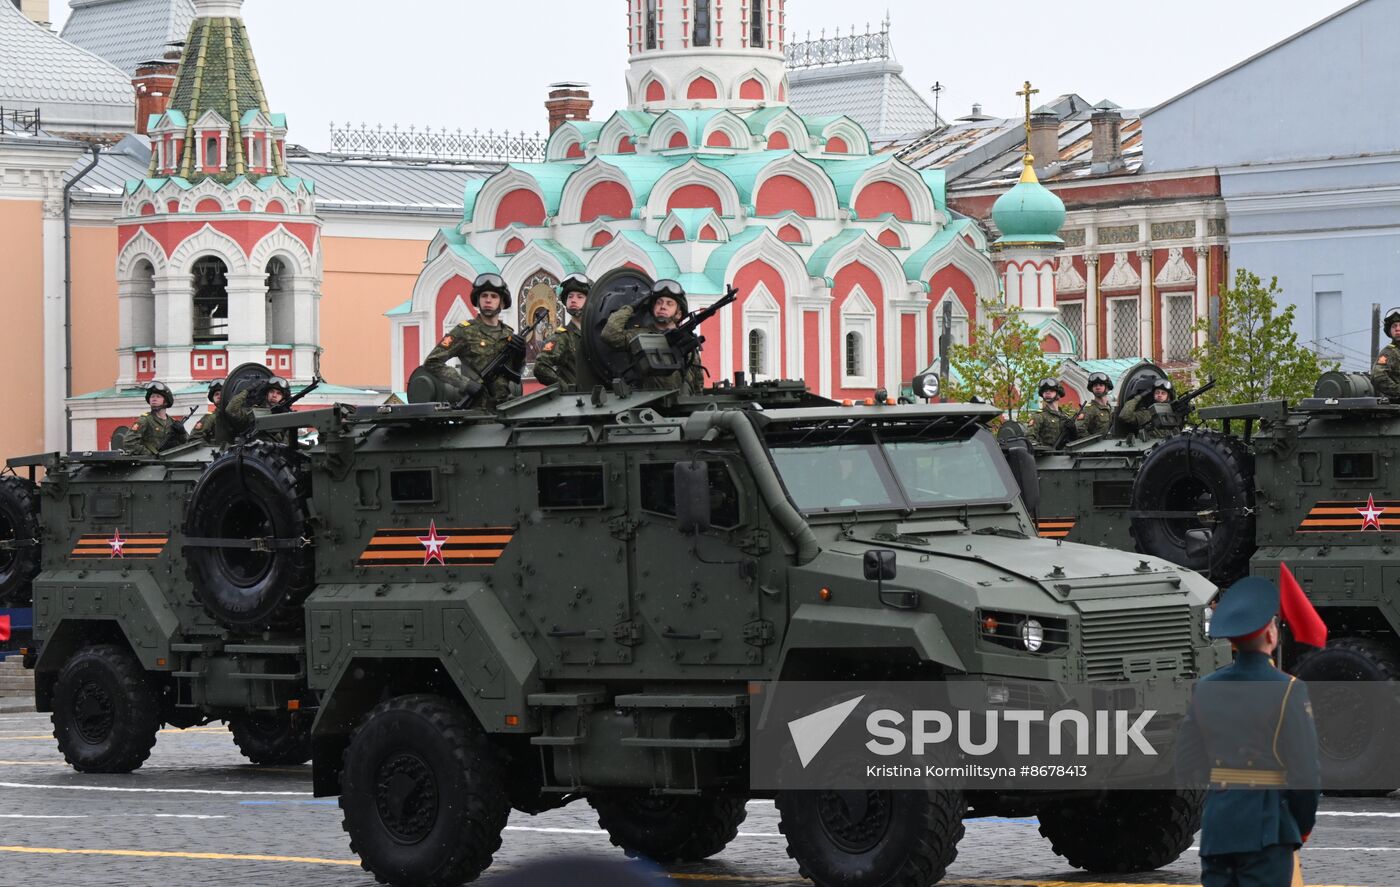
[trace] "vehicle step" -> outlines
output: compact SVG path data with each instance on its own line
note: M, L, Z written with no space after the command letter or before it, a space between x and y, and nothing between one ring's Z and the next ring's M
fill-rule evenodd
M221 641L209 641L200 643L172 643L170 646L170 652L175 653L187 653L206 654L216 652L221 648Z
M546 736L535 736L530 738L530 744L535 746L568 747L580 746L586 743L586 737L582 736Z
M177 678L202 678L206 677L206 671L176 671L171 672L171 676Z
M228 676L236 680L259 681L286 681L290 682L304 680L305 672L295 673L233 673Z
M527 705L551 708L569 708L603 704L608 696L602 687L588 687L572 691L536 693L527 695Z
M616 696L615 705L619 708L746 708L749 704L748 694L717 694L711 695L689 694L665 694L638 693Z
M736 748L742 745L744 741L743 737L737 737L726 739L651 738L646 737L628 737L620 739L620 745L627 747L635 747L669 749L729 749Z
M224 647L224 652L231 653L273 655L301 655L305 650L301 645L260 644L229 644Z

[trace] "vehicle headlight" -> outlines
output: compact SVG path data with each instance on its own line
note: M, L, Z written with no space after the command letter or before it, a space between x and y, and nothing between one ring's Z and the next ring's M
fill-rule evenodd
M1036 652L1040 650L1044 642L1044 629L1040 622L1034 619L1028 619L1021 624L1020 631L1022 643L1028 652Z
M1203 633L1208 639L1210 636L1210 628L1214 610L1214 606L1206 606L1203 611Z
M938 395L940 387L940 381L938 375L931 373L915 376L911 383L911 387L915 396L931 399Z

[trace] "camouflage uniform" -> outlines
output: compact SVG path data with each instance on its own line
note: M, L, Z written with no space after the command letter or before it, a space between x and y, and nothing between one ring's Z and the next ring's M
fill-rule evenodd
M501 352L514 334L513 328L503 322L493 326L475 318L459 324L446 334L429 354L422 365L447 391L453 401L460 399L468 378L446 362L453 358L460 359L463 370L469 372L473 380L480 381L480 374ZM492 410L500 403L520 396L520 386L499 374L487 386L475 408Z
M572 390L576 383L576 361L581 345L581 334L577 322L572 322L567 325L558 327L545 345L535 364L535 378L543 384L558 384L561 390Z
M152 413L145 413L132 425L122 444L122 452L128 455L155 455L165 450L185 443L189 438L183 423L169 415L159 416Z
M1067 426L1072 424L1072 418L1063 412L1058 406L1045 404L1040 412L1033 417L1034 438L1037 444L1044 447L1053 449L1058 446Z
M239 437L247 434L254 429L258 416L290 412L290 408L270 409L261 403L255 404L251 402L254 389L248 389L237 394L219 414L217 425L214 430L218 443L228 443ZM276 443L290 444L294 442L296 435L295 428L284 431L267 431L257 434L255 438Z
M1080 437L1089 436L1109 432L1112 426L1113 418L1113 407L1106 404L1101 405L1094 399L1083 405L1081 417L1076 421L1076 429Z
M1154 409L1155 402L1152 393L1150 392L1137 401L1136 409L1128 416L1128 422L1140 437L1151 439L1157 439L1169 437L1178 432L1182 425L1181 417L1169 409L1160 413ZM1162 405L1170 407L1170 401Z
M683 371L660 374L648 374L642 386L645 389L657 390L664 389L683 389L689 392L701 392L704 388L704 372L698 350L689 357L690 365ZM634 314L634 306L624 306L611 314L601 334L602 341L611 348L624 351L628 349L632 340L647 330L641 327L627 327Z
M1400 345L1394 340L1383 347L1377 356L1371 370L1371 379L1377 395L1395 400L1400 398Z
M206 414L199 419L190 435L192 441L201 442L212 445L219 443L216 436L220 422L220 415L218 406L213 406Z

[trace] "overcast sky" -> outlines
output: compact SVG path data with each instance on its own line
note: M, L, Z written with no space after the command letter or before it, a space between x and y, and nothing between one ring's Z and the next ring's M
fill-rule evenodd
M544 100L549 82L578 79L592 84L595 119L625 105L626 21L623 0L391 0L245 0L244 11L272 109L289 114L290 139L314 149L326 147L330 121L529 131L545 129ZM1176 0L1168 6L1089 0L959 2L916 0L856 3L849 0L788 0L788 12L793 40L809 31L875 27L888 9L896 55L910 83L919 91L941 81L940 111L948 118L965 115L974 101L998 117L1020 112L1015 93L1026 78L1041 90L1040 99L1074 91L1093 103L1106 98L1128 108L1150 107L1348 5L1348 0ZM68 13L66 0L51 0L57 28Z

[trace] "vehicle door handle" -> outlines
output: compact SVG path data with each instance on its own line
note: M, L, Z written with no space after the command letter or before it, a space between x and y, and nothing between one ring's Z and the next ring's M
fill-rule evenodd
M668 626L662 633L663 638L679 640L721 640L723 635L719 630L713 629L707 629L694 633L687 633L679 632Z

